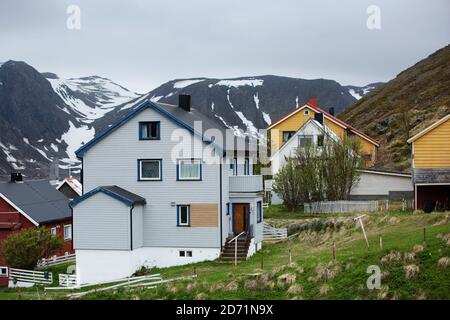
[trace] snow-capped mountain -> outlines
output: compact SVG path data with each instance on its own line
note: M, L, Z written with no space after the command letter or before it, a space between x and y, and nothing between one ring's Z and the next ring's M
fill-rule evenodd
M182 79L170 81L144 95L137 94L108 79L97 76L63 79L52 73L41 73L24 62L8 61L0 65L0 148L0 180L6 180L12 170L20 170L29 178L46 178L58 168L60 176L67 176L69 168L74 173L79 172L80 163L74 153L78 148L112 123L140 101L148 97L155 101L177 104L178 94L183 93L191 94L194 107L230 128L239 128L253 135L257 129L264 128L313 96L317 97L319 105L325 108L334 107L337 114L357 100L357 95L365 95L378 85L376 84L364 87L342 86L335 81L322 79L310 80L273 76L246 77L230 79L214 79L206 78Z
M206 114L218 119L226 126L232 128L238 127L251 133L260 128L265 128L273 122L279 119L287 113L305 102L311 97L317 97L319 106L327 109L333 107L336 113L340 112L364 95L377 88L381 83L371 84L363 87L351 86L342 86L336 81L324 79L307 80L303 79L266 75L267 76L245 77L230 79L218 79L204 78L182 79L170 81L151 91L150 96L152 100L162 102L176 104L178 94L183 93L191 94L194 106Z
M103 117L106 113L131 107L135 101L142 96L130 91L108 79L97 76L67 79L60 79L55 74L47 73L42 74L24 62L9 61L0 65L0 129L3 133L0 137L0 179L6 179L11 170L19 170L28 176L37 177L49 177L50 163L57 161L62 176L66 174L69 168L76 173L80 163L74 153L83 143L93 138L98 129L94 122Z

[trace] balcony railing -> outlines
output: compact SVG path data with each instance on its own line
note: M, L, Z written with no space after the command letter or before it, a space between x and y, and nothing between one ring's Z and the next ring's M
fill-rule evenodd
M242 175L238 176L229 176L229 192L240 193L246 193L259 192L263 191L263 180L261 175Z

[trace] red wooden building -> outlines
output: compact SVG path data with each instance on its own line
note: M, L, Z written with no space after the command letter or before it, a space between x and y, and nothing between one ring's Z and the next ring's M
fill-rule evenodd
M42 180L22 181L22 176L19 174L12 174L10 182L0 183L0 286L4 286L8 284L8 269L2 251L2 244L3 240L13 233L23 229L44 226L50 229L53 234L64 240L64 248L56 255L62 255L66 253L73 253L72 240L72 215L70 207L68 205L69 200L60 192L50 185L48 181Z

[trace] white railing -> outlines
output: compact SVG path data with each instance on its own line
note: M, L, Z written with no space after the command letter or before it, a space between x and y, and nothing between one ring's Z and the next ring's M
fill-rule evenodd
M48 266L52 266L76 261L76 255L74 254L66 254L62 256L54 256L49 258L43 259L42 260L38 262L38 268L43 268Z
M232 243L234 240L235 244L235 253L234 266L235 270L237 266L237 252L238 238L243 235L246 234L246 231L244 231L242 232L233 238L229 241L228 242L228 243Z
M277 228L270 225L265 222L263 224L263 240L266 241L278 241L283 240L287 238L287 228Z
M53 284L53 277L51 272L20 269L14 268L9 268L9 279L15 282L23 282L39 284Z
M229 176L229 192L259 192L263 191L263 180L261 175L242 175L238 176Z
M375 200L373 201L330 201L307 203L304 204L304 212L308 214L315 213L332 213L355 212L370 212L383 210L387 210L388 206L387 201L381 201Z
M62 287L76 287L77 285L77 279L76 275L63 274L59 274L59 285Z

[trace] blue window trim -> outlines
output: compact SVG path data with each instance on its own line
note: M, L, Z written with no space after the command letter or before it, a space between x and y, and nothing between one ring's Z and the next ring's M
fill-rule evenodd
M190 227L190 205L184 204L179 204L181 205L177 205L177 226L180 227ZM187 207L188 209L188 224L186 225L183 224L182 226L180 223L180 207Z
M262 201L258 201L257 204L257 223L261 223L262 221Z
M230 214L230 203L228 203L230 202L226 203L226 215L229 216Z
M127 122L141 112L147 108L151 108L170 119L180 126L186 129L196 136L200 138L207 144L214 144L218 151L222 152L224 151L222 147L214 143L213 141L205 139L202 133L195 131L193 128L171 114L159 107L154 103L148 100L146 100L141 103L136 105L135 109L122 117L116 122L106 129L98 134L96 137L89 141L74 152L78 158L82 158L85 154L91 147Z
M138 159L137 162L137 181L143 181L147 182L162 181L163 179L163 163L162 159ZM160 175L159 179L151 179L141 178L141 162L143 161L159 161L160 165Z
M176 180L179 181L202 181L202 159L192 158L184 158L180 159L177 159L176 170ZM180 166L179 163L182 160L193 160L200 161L200 178L198 179L181 179L179 173Z
M139 140L160 140L160 121L140 121L139 124ZM152 123L156 123L157 127L157 136L155 137L143 137L142 134L142 128L145 124L147 127L147 132L150 132L150 124Z

